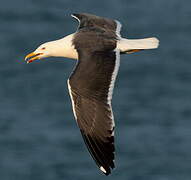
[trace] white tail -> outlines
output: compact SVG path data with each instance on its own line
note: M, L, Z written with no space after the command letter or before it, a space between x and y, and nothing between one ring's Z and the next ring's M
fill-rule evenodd
M157 38L153 37L152 38L136 39L131 39L133 40L122 38L117 42L117 48L120 49L121 52L127 52L127 53L132 51L133 52L132 50L136 50L150 49L154 49L158 47L159 45L159 40ZM133 51L135 52L137 51Z

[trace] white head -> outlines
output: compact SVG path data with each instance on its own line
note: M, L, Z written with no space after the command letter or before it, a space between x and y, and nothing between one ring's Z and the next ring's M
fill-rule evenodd
M29 54L25 57L25 61L27 61L27 63L33 62L34 60L41 59L48 57L66 57L70 58L77 59L77 53L72 44L73 34L71 34L59 40L51 41L52 42L47 42L41 45L33 52Z
M27 63L33 62L34 60L46 58L46 57L57 56L57 54L61 54L59 53L62 49L63 51L63 47L58 44L61 44L56 41L50 41L52 42L47 42L41 45L33 52L29 54L25 57L25 61L27 61Z

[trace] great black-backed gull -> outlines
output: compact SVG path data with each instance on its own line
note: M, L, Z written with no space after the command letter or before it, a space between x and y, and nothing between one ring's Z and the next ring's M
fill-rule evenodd
M111 171L114 167L114 154L115 150L114 145L114 118L111 105L112 95L115 81L118 71L120 63L120 54L133 53L141 50L158 48L159 40L156 38L149 38L132 40L120 37L121 24L118 21L85 13L80 14L72 14L72 16L80 22L76 32L61 39L45 43L41 45L33 52L26 56L25 60L29 63L35 60L51 56L58 57L66 57L78 60L75 68L68 80L68 88L72 103L73 112L83 138L91 155L102 172L107 175L111 173Z

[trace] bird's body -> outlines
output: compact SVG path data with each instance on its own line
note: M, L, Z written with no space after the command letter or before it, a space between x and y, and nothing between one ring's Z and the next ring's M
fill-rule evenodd
M65 57L74 59L78 59L77 64L68 81L68 87L71 98L74 115L80 129L81 133L90 153L101 171L108 175L114 167L114 128L115 124L111 104L113 90L116 77L118 72L120 61L120 53L130 53L139 51L145 49L153 49L158 47L158 40L155 38L151 38L136 40L131 40L123 38L120 35L121 24L117 21L106 18L99 17L94 15L84 13L71 15L79 21L79 26L76 32L61 39L43 44L32 53L27 56L26 57L27 62L31 62L35 60L50 56Z

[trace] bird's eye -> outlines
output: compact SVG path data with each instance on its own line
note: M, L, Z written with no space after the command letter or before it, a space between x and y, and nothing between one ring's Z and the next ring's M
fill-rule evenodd
M42 50L45 50L47 48L43 47Z

